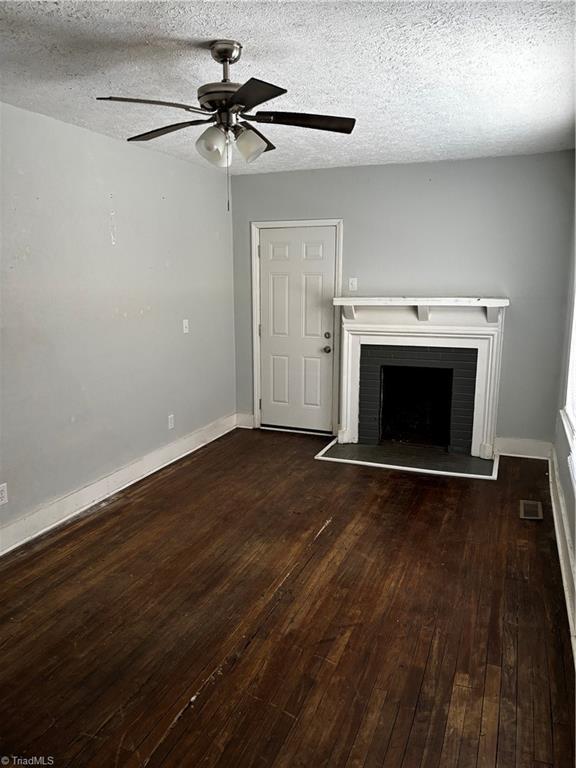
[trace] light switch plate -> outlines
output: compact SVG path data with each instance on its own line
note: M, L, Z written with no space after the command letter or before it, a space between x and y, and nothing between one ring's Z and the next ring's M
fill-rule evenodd
M183 319L183 332L184 334L188 334L189 332L189 320L187 319Z
M174 418L174 414L169 414L168 417L168 429L174 429L175 423Z
M349 291L357 291L358 289L358 281L357 277L351 277L350 276L348 285Z
M6 504L8 502L8 498L7 483L3 483L1 484L0 485L0 505Z

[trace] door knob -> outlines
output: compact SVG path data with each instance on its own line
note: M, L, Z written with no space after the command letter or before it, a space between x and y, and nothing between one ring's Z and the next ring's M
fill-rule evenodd
M330 346L324 346L322 351L327 354L331 352L332 351Z
M327 332L324 333L324 337L327 339L330 339L331 337L331 333L327 331Z

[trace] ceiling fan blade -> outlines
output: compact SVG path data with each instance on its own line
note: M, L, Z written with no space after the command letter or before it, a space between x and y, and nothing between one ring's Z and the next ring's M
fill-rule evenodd
M264 152L270 151L276 149L275 145L274 145L259 131L252 125L246 122L242 122L238 123L243 127L244 127L252 131L258 135L262 140L266 142L267 146Z
M260 123L279 124L350 134L354 128L356 122L354 118L287 112L275 112L261 111L252 116L244 116L255 121Z
M106 100L120 102L147 104L173 107L200 114L206 114L210 111L197 107L181 103L157 100L119 97L110 96L108 97L95 97L99 100Z
M197 120L189 121L173 124L156 129L128 138L127 141L147 141L184 128L197 125L213 122L215 118L210 118L206 120Z
M242 105L245 111L249 111L260 104L275 98L286 93L286 89L281 88L256 78L251 78L238 89L232 96L228 102L228 106Z

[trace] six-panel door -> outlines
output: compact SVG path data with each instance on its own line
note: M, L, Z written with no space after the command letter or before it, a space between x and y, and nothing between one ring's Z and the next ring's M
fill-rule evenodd
M334 355L334 312L332 303L335 283L336 227L332 226L320 227L295 227L260 230L261 350L261 421L263 425L332 431L332 378Z

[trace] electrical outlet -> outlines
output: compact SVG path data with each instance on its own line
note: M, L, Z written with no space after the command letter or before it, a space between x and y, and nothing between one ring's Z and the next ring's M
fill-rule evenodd
M174 414L169 414L168 417L168 429L174 429L175 424L174 419Z
M358 281L357 277L350 277L349 280L349 291L357 291L358 289Z
M8 502L8 498L7 483L3 483L1 484L0 485L0 505L6 504Z
M188 334L189 332L189 320L187 319L183 319L183 332L184 334Z

